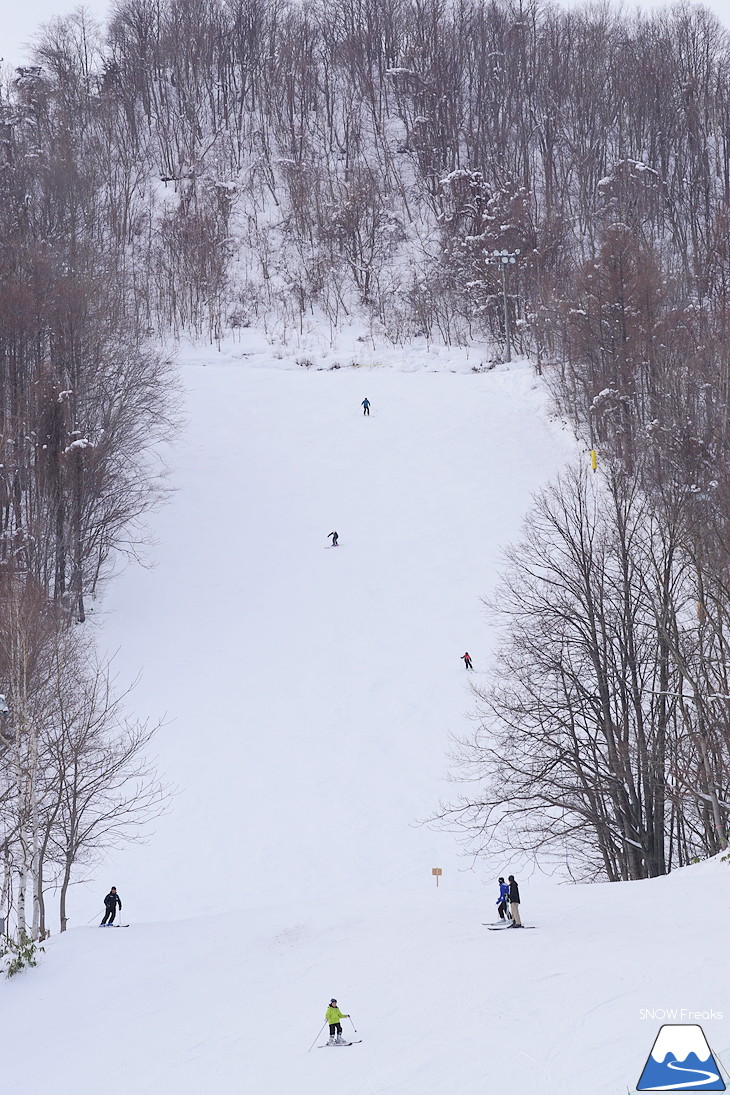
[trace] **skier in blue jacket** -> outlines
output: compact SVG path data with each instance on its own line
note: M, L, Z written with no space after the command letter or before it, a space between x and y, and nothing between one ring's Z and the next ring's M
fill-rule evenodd
M508 910L509 897L510 893L510 888L509 884L505 882L504 878L500 877L498 881L500 886L500 895L496 903L498 908L498 912L501 920L511 919L511 915Z

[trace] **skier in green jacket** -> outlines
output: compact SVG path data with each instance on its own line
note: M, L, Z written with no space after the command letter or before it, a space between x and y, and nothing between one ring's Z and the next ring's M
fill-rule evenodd
M349 1017L347 1014L342 1013L337 1004L337 1000L332 998L326 1012L325 1018L329 1026L329 1037L327 1045L343 1044L347 1044L342 1037L341 1019Z

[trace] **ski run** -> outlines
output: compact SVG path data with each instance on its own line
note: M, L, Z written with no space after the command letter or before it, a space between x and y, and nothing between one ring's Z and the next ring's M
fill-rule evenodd
M156 514L147 563L123 565L95 616L121 682L141 678L132 698L136 710L166 719L156 743L157 762L177 794L146 843L127 846L93 869L72 894L70 930L47 941L39 967L0 985L3 1091L122 1095L294 1095L457 1095L516 1090L531 1095L608 1095L634 1088L660 1023L640 1016L642 1009L725 1009L726 1019L704 1023L714 1051L730 1060L730 1030L725 949L730 872L721 861L706 862L649 882L574 887L518 861L475 864L460 855L454 837L419 824L452 789L446 781L449 734L463 732L497 634L481 600L494 591L503 550L518 534L534 491L577 453L572 434L548 414L545 392L526 361L475 375L465 352L420 353L378 367L308 373L246 344L226 351L188 350L180 354L186 396L184 436L168 457L174 494ZM358 1026L353 1055L307 1052L328 1036L315 1037L333 992ZM518 879L525 930L499 942L481 927L497 929L498 875ZM124 935L88 931L113 882L124 902Z

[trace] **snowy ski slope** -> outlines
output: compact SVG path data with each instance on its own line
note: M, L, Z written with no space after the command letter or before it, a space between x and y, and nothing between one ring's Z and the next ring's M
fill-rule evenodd
M232 1093L374 1095L472 1095L511 1089L537 1095L623 1092L636 1083L661 1022L640 1017L642 1007L730 1011L724 950L730 869L714 861L650 883L569 888L538 875L520 879L527 932L489 933L496 891L491 875L461 858L451 837L416 825L451 788L444 782L450 733L466 730L473 705L460 655L469 649L479 678L494 638L481 600L494 586L501 549L519 532L532 492L575 452L568 432L546 418L543 393L525 364L477 375L456 359L454 372L384 368L310 372L258 357L246 364L210 352L184 364L188 426L172 457L174 497L155 518L154 569L129 566L111 587L100 624L122 683L142 672L134 710L168 718L156 744L161 768L180 791L147 845L129 847L73 896L71 931L50 941L42 967L0 986L3 1090L118 1095ZM363 1045L308 1054L332 994L353 1017ZM111 883L119 887L129 931L101 931L89 925ZM704 1021L713 1051L730 1056L727 1018ZM445 870L438 891L430 872L434 865ZM373 417L364 419L359 401L370 398ZM326 547L332 529L340 533L340 548Z
M486 660L490 630L480 598L491 589L501 548L519 531L532 490L573 451L568 432L538 416L539 395L530 367L486 375L370 369L311 372L201 364L187 367L189 428L174 458L177 494L157 520L156 568L128 570L112 587L105 633L123 679L143 674L134 705L170 720L158 744L164 769L181 791L172 813L157 826L158 838L143 849L133 848L112 869L124 884L136 919L190 915L303 898L330 898L349 891L432 885L431 866L442 865L453 887L458 861L453 840L412 825L431 811L444 787L448 734L463 728L472 704L460 655L468 648L478 671ZM184 887L184 900L171 911L167 878ZM360 401L367 395L373 404L371 418L363 417ZM326 538L332 529L341 535L337 549Z

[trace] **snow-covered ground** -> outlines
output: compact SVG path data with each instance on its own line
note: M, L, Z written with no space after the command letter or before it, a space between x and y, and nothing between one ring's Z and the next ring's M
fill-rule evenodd
M622 1092L636 1083L662 1020L641 1018L641 1008L728 1011L725 939L730 866L707 863L650 883L569 888L539 875L521 879L524 921L536 931L489 933L481 922L494 919L495 880L459 856L452 837L415 824L453 790L444 782L450 733L466 730L473 703L460 654L471 652L478 682L494 639L481 598L494 587L501 550L518 532L532 494L575 450L569 432L547 418L543 392L526 364L474 374L463 355L393 360L388 366L316 371L269 358L260 350L250 358L196 352L183 358L188 424L172 458L174 497L155 518L154 569L130 565L113 583L100 622L122 683L143 672L133 699L136 712L168 718L157 740L160 767L179 792L148 843L119 852L94 881L74 893L71 931L50 941L41 967L0 985L3 1090L118 1095L230 1093L377 1095L474 1095L501 1090L569 1094ZM332 994L352 1016L364 1043L347 1050L309 1051ZM128 930L101 931L90 926L111 883L120 890ZM727 1018L702 1020L713 1051L730 1056ZM327 533L337 529L341 546L328 548ZM445 871L438 890L430 873L436 865ZM365 419L359 402L367 395L373 414Z
M163 769L181 792L147 848L131 848L112 868L135 919L192 915L286 901L432 886L431 867L442 866L452 888L462 865L452 838L413 825L431 812L443 792L449 732L463 729L472 702L460 656L469 649L478 672L485 664L490 632L480 597L492 587L501 548L517 533L534 487L562 462L572 446L570 434L537 413L542 398L529 365L484 375L375 368L316 372L247 367L239 363L185 366L189 427L175 455L176 495L157 520L157 567L129 569L112 588L104 631L123 680L143 672L134 700L138 710L168 717L158 743ZM367 396L373 405L368 419L359 404ZM334 529L340 534L337 549L326 537Z
M184 921L135 924L127 930L77 929L51 941L42 966L1 986L4 1091L91 1093L189 1095L255 1093L312 1095L332 1089L340 1095L471 1095L514 1090L536 1095L620 1095L635 1086L662 1022L701 1022L716 1057L730 1060L726 946L728 865L702 864L656 882L571 888L533 883L525 888L524 919L540 926L534 931L489 932L480 922L490 917L491 893L453 894L449 886L394 895L374 883L370 895L343 895L340 901L264 906ZM325 1008L332 994L352 1018L363 1043L346 1050L308 1050L323 1021ZM680 1011L721 1013L722 1020L682 1016ZM643 1009L673 1009L677 1016L650 1018ZM182 899L190 888L192 884L175 888Z

